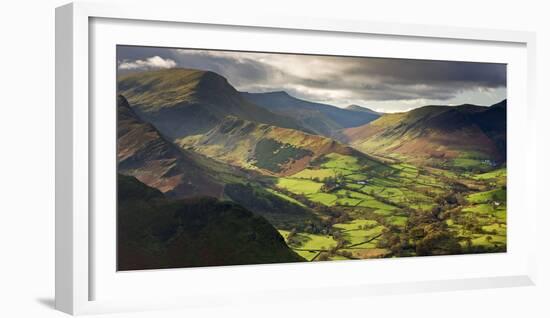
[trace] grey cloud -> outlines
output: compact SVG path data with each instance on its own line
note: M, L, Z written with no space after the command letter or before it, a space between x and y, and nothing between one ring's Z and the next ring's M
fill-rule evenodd
M192 68L213 71L227 78L231 84L240 90L255 92L284 90L297 97L318 101L332 102L360 100L365 101L408 101L418 99L448 101L466 92L490 90L506 87L506 65L502 64L417 60L321 56L216 51L118 46L117 59L121 61L143 60L153 56L174 60L178 67Z

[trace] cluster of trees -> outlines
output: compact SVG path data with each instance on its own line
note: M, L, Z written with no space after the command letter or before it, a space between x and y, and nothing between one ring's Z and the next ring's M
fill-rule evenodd
M333 239L335 239L337 243L336 246L337 249L345 246L351 243L345 238L344 234L340 231L333 231L332 235Z
M287 244L290 246L299 246L303 243L302 242L300 238L297 233L297 229L295 228L293 228L288 234L286 238Z
M315 259L318 261L327 261L331 259L332 257L337 256L341 256L349 259L353 259L355 258L351 252L349 251L343 250L336 248L331 248L326 251L320 252L319 256Z
M323 181L323 186L321 187L321 191L326 192L330 192L340 188L344 185L345 181L344 176L340 173L338 173L333 176L326 177Z
M282 143L272 139L262 139L256 145L254 154L256 159L255 165L260 168L275 172L280 172L285 164L313 154L310 150L298 148L290 144Z
M440 218L440 212L433 211L430 213L413 211L409 217L405 230L407 235L405 236L408 240L408 244L414 249L417 255L434 255L457 254L461 253L461 247L457 238L448 227L446 222Z

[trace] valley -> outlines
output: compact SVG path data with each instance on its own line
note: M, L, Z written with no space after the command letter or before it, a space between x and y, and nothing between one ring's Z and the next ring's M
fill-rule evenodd
M296 99L284 92L250 94L238 92L219 74L185 69L172 69L129 74L119 77L118 170L121 175L135 177L138 182L157 190L171 200L211 198L208 207L227 202L243 208L267 222L269 230L262 221L244 222L248 232L259 222L271 240L279 238L288 251L276 244L281 259L264 256L256 262L250 259L256 249L241 260L226 255L229 264L300 261L353 260L359 259L502 252L506 252L506 101L492 106L428 106L401 113L383 114L355 105L343 108ZM223 259L204 262L181 258L173 267L223 265ZM155 213L153 209L175 209L171 203L147 203L149 208L140 214ZM182 240L185 226L179 223L170 232L171 242ZM203 248L211 248L215 236L206 225L200 233L209 240ZM140 258L163 245L162 239L156 238L147 251L139 251ZM140 230L148 233L152 230L142 224ZM135 232L130 240L138 240L140 234ZM185 248L179 243L169 248ZM219 231L219 223L211 229ZM192 250L196 258L201 252ZM193 200L184 204L198 204Z

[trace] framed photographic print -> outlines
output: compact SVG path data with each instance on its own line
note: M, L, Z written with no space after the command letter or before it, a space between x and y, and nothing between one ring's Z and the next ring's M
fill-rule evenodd
M345 296L407 292L533 285L535 199L528 189L536 183L535 165L529 160L534 152L533 53L534 37L532 33L344 21L306 21L281 17L219 16L185 10L158 9L77 3L58 8L56 22L56 308L74 314L236 302L240 295L256 301L286 301L289 297L320 298L329 290Z

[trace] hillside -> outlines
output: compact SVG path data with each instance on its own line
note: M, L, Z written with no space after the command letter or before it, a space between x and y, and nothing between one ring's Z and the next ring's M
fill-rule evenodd
M213 72L178 68L173 69L130 73L118 77L118 93L126 97L138 115L146 121L152 124L168 138L173 139L189 135L204 133L216 125L225 117L230 115L249 120L288 128L303 129L293 118L275 114L245 99L229 84L225 78Z
M329 138L305 133L301 131L252 122L234 117L226 117L224 121L205 134L178 139L176 143L183 148L187 149L235 166L258 171L267 175L284 176L294 174L304 169L313 161L327 154L334 153L349 155L353 154L361 156L365 156L355 150Z
M295 118L299 121L300 125L311 131L324 136L334 138L341 138L340 130L346 128L360 126L377 119L380 115L368 112L359 112L340 108L330 105L306 101L291 96L285 92L271 92L267 93L241 93L245 98L275 113Z
M507 100L504 100L494 105L485 111L477 115L474 119L479 126L484 132L495 144L501 156L505 159L507 150L506 144L506 133L507 113L506 109L507 105Z
M426 106L403 113L386 114L371 123L358 127L347 129L343 131L347 141L351 143L354 147L362 151L382 156L408 160L412 162L436 165L443 165L456 168L468 168L481 165L493 166L506 160L506 100L490 107L477 106L473 105L449 106Z
M118 164L118 173L133 176L149 186L157 189L169 197L178 198L186 198L201 195L205 195L222 199L230 199L244 206L248 209L267 218L271 223L284 228L290 227L297 222L301 222L305 219L314 221L317 219L309 209L294 203L286 201L276 194L268 192L249 180L253 174L208 158L194 152L181 149L165 139L152 125L144 122L133 112L124 97L118 96L117 154Z
M179 200L170 200L163 197L162 193L139 182L136 178L118 174L118 240L118 270L150 269L207 266L292 262L305 261L286 245L284 240L274 227L262 217L254 214L241 206L230 202L223 202L213 198L201 197Z
M148 123L142 121L134 112L124 97L119 95L117 101L117 113L118 117L117 134L117 160L119 173L135 176L142 182L167 194L179 197L186 197L199 194L218 197L222 194L223 187L211 177L194 161L188 153L180 149L165 139L155 127Z

